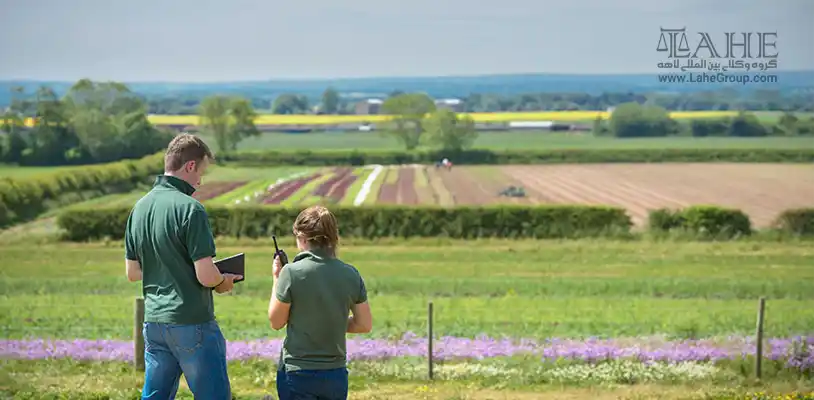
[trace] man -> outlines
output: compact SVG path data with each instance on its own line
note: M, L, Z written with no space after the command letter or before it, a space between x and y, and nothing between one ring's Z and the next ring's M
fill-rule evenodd
M200 184L202 176L213 157L207 145L198 136L182 134L175 137L168 146L165 156L165 173L157 177L153 188L134 205L127 222L125 236L126 275L131 282L142 280L143 294L145 301L144 329L145 353L145 381L141 399L173 399L176 393L182 371L195 398L223 400L232 399L227 370L225 340L214 317L212 289L221 294L232 290L234 280L241 276L220 273L212 260L216 254L214 241L206 212L202 204L191 196Z

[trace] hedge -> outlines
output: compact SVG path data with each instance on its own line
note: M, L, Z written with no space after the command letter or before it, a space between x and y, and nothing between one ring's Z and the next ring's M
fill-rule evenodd
M774 228L787 233L800 236L814 236L814 208L800 208L787 210L781 213L774 222Z
M249 166L255 165L272 166L297 165L320 166L349 165L433 163L445 157L460 165L491 164L538 164L561 163L647 163L670 162L778 162L800 163L814 162L814 149L552 149L548 150L470 150L458 152L440 151L357 151L278 151L240 152L226 153L218 156L218 160Z
M648 221L648 227L651 232L662 233L677 231L685 232L704 237L723 238L730 238L750 235L752 231L751 220L742 210L711 206L698 205L679 210L659 209L650 211Z
M340 223L340 235L344 237L375 238L385 237L514 238L567 238L590 237L629 233L632 223L624 209L600 206L569 206L546 205L542 206L503 206L446 208L436 207L373 206L369 207L338 207L332 209ZM270 206L236 206L232 207L207 207L214 236L247 237L252 238L290 235L293 222L301 209ZM57 221L59 226L66 231L65 240L80 241L105 238L122 239L130 208L83 208L73 207L60 214Z
M4 227L12 224L30 219L47 210L52 203L67 199L78 200L83 192L93 192L99 195L110 193L117 193L131 190L140 184L149 183L150 175L163 172L163 154L159 153L136 160L126 160L112 163L96 165L22 178L0 178L0 227Z

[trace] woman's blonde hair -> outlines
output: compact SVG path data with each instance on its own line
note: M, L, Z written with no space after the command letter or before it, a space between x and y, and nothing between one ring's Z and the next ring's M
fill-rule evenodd
M331 250L335 254L339 241L338 224L335 217L325 206L316 205L303 210L297 217L293 226L293 232L296 236L304 238L306 242L309 246L323 248Z

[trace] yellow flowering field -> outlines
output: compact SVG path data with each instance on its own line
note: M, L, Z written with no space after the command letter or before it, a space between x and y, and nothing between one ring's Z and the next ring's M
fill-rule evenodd
M591 111L544 111L542 112L509 112L487 113L464 113L460 115L469 115L477 122L543 121L587 121L592 120L599 116L603 118L609 118L609 112ZM254 122L259 125L327 125L348 123L379 122L387 120L388 116L384 115L287 115L261 114ZM149 121L157 125L196 125L200 122L197 115L149 115ZM690 112L670 112L671 117L678 119L717 118L737 115L735 111L692 111ZM26 126L33 126L33 120L27 119Z

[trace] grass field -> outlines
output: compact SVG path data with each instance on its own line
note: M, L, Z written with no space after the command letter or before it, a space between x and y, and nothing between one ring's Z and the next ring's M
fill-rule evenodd
M665 370L668 381L652 378L628 364L635 382L629 382L609 371L587 378L565 378L555 373L571 363L548 364L531 354L506 350L506 345L482 337L575 340L570 346L590 346L591 341L607 338L617 345L681 349L702 338L704 344L736 349L753 333L758 296L767 296L766 336L779 337L813 333L814 270L809 267L814 248L806 242L773 243L756 241L723 243L583 240L579 241L448 241L429 239L408 241L347 242L340 255L359 268L367 283L375 322L372 334L353 336L350 352L381 352L381 345L370 347L357 339L392 340L410 332L425 337L427 301L434 301L436 349L441 360L435 370L440 383L423 384L427 363L417 356L358 358L351 362L353 399L413 398L454 399L517 398L578 398L596 393L592 398L691 398L754 383L738 370L750 364L694 364ZM0 244L0 330L4 339L41 338L68 339L66 346L82 346L84 354L94 354L93 346L113 346L96 356L97 361L41 360L2 360L0 389L15 390L24 386L39 394L57 390L75 393L132 396L141 385L141 376L117 360L131 351L133 301L141 288L124 280L121 244ZM259 345L258 339L276 341L283 333L270 330L265 313L272 284L269 267L273 249L270 241L218 239L219 255L247 252L247 279L230 295L216 296L216 315L231 346L267 346L258 357L232 360L230 371L238 398L258 398L274 389L274 344ZM767 379L753 390L814 390L814 381L788 375L766 361ZM109 344L81 345L75 339L110 339ZM294 251L288 238L279 243L290 253ZM404 344L401 351L423 347ZM675 340L690 340L674 348Z
M776 337L805 332L814 318L814 309L805 305L814 300L814 271L809 267L814 248L808 243L686 243L677 248L673 243L586 241L490 241L454 242L448 246L428 240L400 245L359 244L347 246L342 255L365 275L378 320L372 337L394 337L409 331L420 333L426 331L426 302L434 298L436 306L436 331L439 335L468 336L557 337L669 335L681 337L752 333L756 297L769 296L769 332ZM19 338L28 335L59 338L129 338L133 298L141 289L123 279L120 243L113 244L5 246L0 249L0 292L3 296L0 321L5 337ZM280 335L269 330L263 314L271 284L269 265L274 247L262 242L229 243L227 239L219 242L219 255L247 252L247 281L236 290L236 296L218 296L219 320L232 339L250 339ZM280 243L293 252L288 239ZM505 314L506 307L523 311ZM73 320L82 320L82 324L69 324Z
M619 139L610 137L595 137L589 133L566 133L530 130L526 131L479 132L473 148L498 150L505 149L689 149L699 148L726 149L734 148L739 149L807 149L814 148L814 137L785 137L739 138L716 137L702 138L684 137ZM388 137L376 132L324 132L302 133L276 133L266 132L257 137L245 138L238 146L239 151L297 150L350 150L354 149L367 150L403 150L403 146L392 137ZM205 134L201 136L210 143L214 141Z

